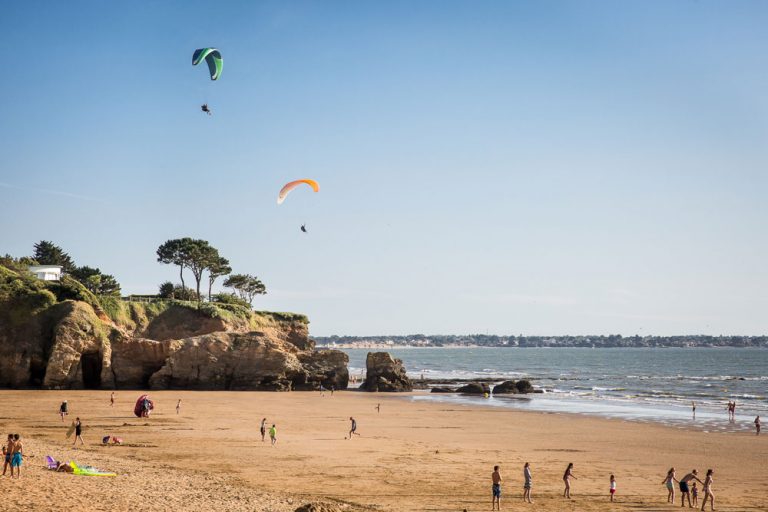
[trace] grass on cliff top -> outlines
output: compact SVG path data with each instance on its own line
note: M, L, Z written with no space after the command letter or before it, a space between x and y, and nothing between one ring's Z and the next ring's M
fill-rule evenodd
M309 320L305 315L287 312L252 311L247 307L237 304L217 302L197 304L198 302L175 300L144 302L127 302L116 296L97 296L84 287L80 282L65 274L60 281L43 281L30 274L15 271L0 264L0 316L15 324L28 320L30 316L63 301L70 300L88 303L97 312L104 312L113 322L130 330L143 329L157 316L172 307L178 307L193 310L209 318L220 319L229 323L246 322L255 328L278 322L297 322L308 324Z
M292 322L297 322L307 324L311 323L310 322L307 316L302 314L289 312L281 312L259 311L253 311L253 314L256 315L272 319L277 321Z

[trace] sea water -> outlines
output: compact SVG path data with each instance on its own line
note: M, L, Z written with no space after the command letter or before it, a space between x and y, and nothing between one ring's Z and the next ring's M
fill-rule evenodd
M649 421L713 431L742 431L754 428L753 420L758 413L763 421L768 421L768 350L747 348L507 348L388 348L393 357L402 359L411 379L465 379L488 378L499 381L529 378L536 388L544 390L544 394L495 396L490 398L421 393L410 399L522 409L537 411L590 414L640 421ZM344 349L350 358L350 373L358 377L364 373L365 359L369 349ZM737 416L734 422L728 422L727 401L737 401ZM696 419L692 413L692 402L696 402Z

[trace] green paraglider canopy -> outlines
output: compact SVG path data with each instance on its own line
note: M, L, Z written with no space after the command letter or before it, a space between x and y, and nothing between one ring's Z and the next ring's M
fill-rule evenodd
M211 80L216 80L220 77L223 67L223 59L218 49L214 48L204 48L195 50L193 57L193 66L199 64L204 58L208 65L211 78Z

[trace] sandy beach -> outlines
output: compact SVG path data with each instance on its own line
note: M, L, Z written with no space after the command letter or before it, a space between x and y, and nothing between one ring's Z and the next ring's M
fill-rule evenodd
M220 510L291 511L305 502L335 502L347 510L490 510L490 474L494 464L500 465L504 481L502 504L504 510L672 510L661 482L668 468L675 465L679 477L692 468L714 468L717 510L768 510L768 441L762 436L714 433L574 415L534 413L408 401L403 395L366 394L352 391L331 393L202 392L151 392L157 408L149 420L131 414L138 391L117 391L115 408L109 406L109 391L1 391L0 396L0 426L3 434L17 432L24 436L26 455L21 480L0 479L0 486L5 502L20 510L50 510L74 507L87 510L180 510L211 506ZM53 473L42 469L46 454L118 472L117 478L95 478ZM74 448L64 435L74 416L80 416L85 426L85 446ZM521 503L523 463L528 460L533 470L533 506ZM258 430L262 416L277 425L277 446L262 442ZM569 461L574 463L573 501L562 499L562 474ZM618 483L617 503L608 503L608 478L614 472ZM101 446L103 435L122 436L124 446ZM56 411L64 398L70 403L70 416L62 423ZM357 419L359 436L346 440L350 415ZM181 414L175 415L176 399L182 398Z

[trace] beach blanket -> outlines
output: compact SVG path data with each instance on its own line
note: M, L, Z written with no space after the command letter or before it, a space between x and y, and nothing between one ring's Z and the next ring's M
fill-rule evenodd
M118 475L116 473L104 471L94 467L90 466L78 466L74 461L69 463L72 468L75 475L86 476L116 477Z

